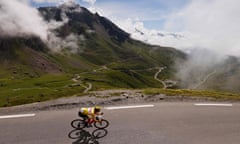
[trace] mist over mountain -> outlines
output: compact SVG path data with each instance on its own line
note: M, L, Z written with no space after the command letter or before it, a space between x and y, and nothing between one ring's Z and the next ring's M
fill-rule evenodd
M187 59L184 61L176 62L176 69L175 78L179 80L178 86L181 88L194 89L208 89L232 91L240 91L236 88L239 86L237 77L239 77L238 67L236 64L239 63L238 53L233 54L236 56L227 54L230 51L223 51L224 48L222 46L217 49L217 47L204 47L201 42L202 41L200 37L197 37L188 33L180 32L176 33L153 30L149 30L145 28L141 23L130 25L133 26L129 28L132 38L135 38L149 44L163 45L166 46L177 46L176 48L181 50L187 54ZM198 38L199 43L195 42ZM235 63L234 65L231 64L231 62ZM222 41L218 43L225 43Z

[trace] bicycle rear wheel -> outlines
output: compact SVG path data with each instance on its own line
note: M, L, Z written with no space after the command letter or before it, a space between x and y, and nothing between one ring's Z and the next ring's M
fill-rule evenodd
M76 119L71 122L71 126L76 129L81 129L85 127L86 125L84 120L80 119Z
M109 122L106 120L104 119L99 122L95 122L94 125L96 128L103 129L109 126Z

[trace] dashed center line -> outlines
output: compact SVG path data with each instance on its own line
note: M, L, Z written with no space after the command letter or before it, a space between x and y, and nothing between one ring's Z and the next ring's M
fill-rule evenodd
M224 104L210 103L198 103L193 105L198 106L220 106L231 107L234 105L232 104Z
M30 117L33 117L37 114L20 114L18 115L10 115L0 116L0 119L4 119L15 118Z
M135 105L131 106L124 106L110 107L105 107L105 109L110 110L122 109L126 109L139 108L152 107L154 107L154 105Z

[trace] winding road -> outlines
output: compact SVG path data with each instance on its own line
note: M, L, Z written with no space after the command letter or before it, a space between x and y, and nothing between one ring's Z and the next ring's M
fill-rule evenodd
M84 91L83 93L86 93L92 89L92 84L91 83L87 83L88 86L83 85L83 84L80 78L82 78L78 75L75 75L77 76L73 78L72 81L75 82L75 85L78 85L86 89Z
M160 67L158 71L158 72L155 73L154 78L155 79L160 82L162 83L163 87L164 90L165 88L166 90L167 86L165 82L159 79L158 80L158 76L162 71L163 70L167 67Z
M203 79L203 80L192 88L192 89L196 89L202 85L213 75L217 72L215 69L214 71L210 73L204 78Z

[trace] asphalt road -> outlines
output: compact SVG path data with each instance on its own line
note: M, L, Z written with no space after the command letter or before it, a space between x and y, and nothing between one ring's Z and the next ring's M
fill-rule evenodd
M153 103L154 107L143 108L121 109L110 110L104 109L105 116L110 122L110 127L106 128L107 135L100 139L95 139L101 144L239 144L240 140L240 104L233 104L233 106L197 106L192 103L171 103L163 102L161 103ZM71 144L78 139L70 139L68 136L69 132L73 130L70 125L70 122L77 117L77 113L78 109L72 109L70 110L60 110L36 112L34 117L29 117L0 119L0 144ZM85 130L90 133L96 129L91 128Z

